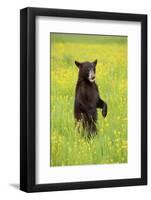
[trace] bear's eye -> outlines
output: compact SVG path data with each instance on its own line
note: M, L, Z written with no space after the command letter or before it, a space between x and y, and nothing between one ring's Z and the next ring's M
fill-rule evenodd
M89 68L88 67L87 72L90 72L92 70Z

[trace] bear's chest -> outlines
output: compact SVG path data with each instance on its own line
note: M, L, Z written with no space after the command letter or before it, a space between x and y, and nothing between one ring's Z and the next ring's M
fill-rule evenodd
M91 104L95 106L97 102L98 98L98 92L96 88L95 84L83 84L80 88L80 94L83 101L84 102L87 104L87 103Z

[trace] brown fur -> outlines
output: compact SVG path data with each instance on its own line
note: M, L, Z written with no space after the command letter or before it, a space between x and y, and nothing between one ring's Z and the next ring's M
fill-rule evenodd
M97 130L96 128L97 114L97 108L101 108L103 117L106 117L107 113L107 105L100 97L97 85L95 82L96 81L92 82L88 79L90 70L93 70L95 76L95 70L97 62L97 60L91 63L89 62L84 62L82 63L75 61L75 64L78 66L79 70L78 79L76 87L75 96L74 111L74 115L77 122L79 121L82 122L83 128L88 134L88 135L92 135L96 134ZM94 78L96 77L91 77Z

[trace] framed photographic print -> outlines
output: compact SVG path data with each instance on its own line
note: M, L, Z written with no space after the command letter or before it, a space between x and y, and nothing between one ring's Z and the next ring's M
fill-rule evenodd
M21 10L20 15L20 134L20 189L27 192L32 192L62 190L96 188L139 185L147 185L147 16L142 14L132 14L86 11L39 8L26 8Z

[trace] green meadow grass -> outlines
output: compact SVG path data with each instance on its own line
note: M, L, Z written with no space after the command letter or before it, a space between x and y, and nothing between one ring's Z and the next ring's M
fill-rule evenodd
M51 112L50 150L50 166L84 165L85 164L100 164L123 163L127 163L127 150L128 146L127 141L127 37L109 36L94 36L86 35L62 34L50 33L50 63L51 79L50 83L51 93ZM81 62L86 61L93 61L97 58L98 62L96 69L96 82L98 86L101 98L107 102L108 106L108 113L105 119L102 117L101 110L98 109L98 117L97 126L98 134L93 138L88 140L76 131L73 112L74 108L75 87L76 85L78 74L78 69L73 62L76 60Z

